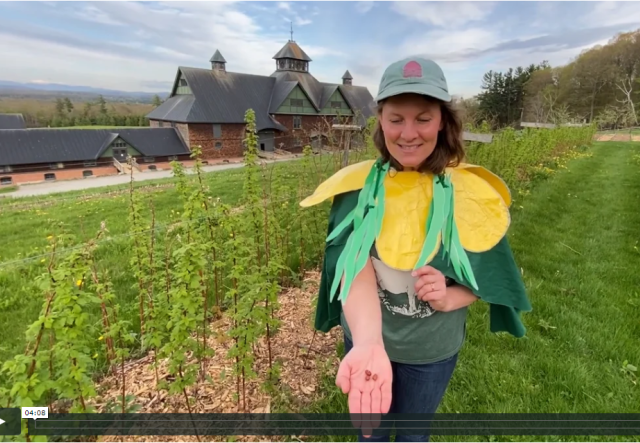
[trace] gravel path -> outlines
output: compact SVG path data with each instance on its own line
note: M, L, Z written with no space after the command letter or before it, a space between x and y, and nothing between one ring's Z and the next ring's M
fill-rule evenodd
M42 183L27 185L21 185L17 191L5 194L0 194L0 198L15 197L13 198L43 195L72 191L82 190L129 183L130 179L130 174L107 176L83 179ZM133 177L134 181L140 181L153 180L173 177L172 170L164 170L162 171L150 171L134 173ZM205 172L213 172L244 167L244 163L230 163L202 167ZM273 160L264 160L269 163L294 160L296 157Z

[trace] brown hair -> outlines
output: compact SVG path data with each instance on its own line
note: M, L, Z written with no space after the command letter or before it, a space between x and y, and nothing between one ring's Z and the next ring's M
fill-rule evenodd
M439 132L435 148L431 155L417 168L421 172L429 172L436 175L443 173L446 167L455 167L464 160L465 156L464 146L462 138L462 122L458 113L451 102L445 102L425 97L426 100L433 100L440 104L443 124L443 129ZM384 103L384 100L378 103L377 121L373 136L373 141L383 160L390 162L392 167L401 172L402 166L391 155L386 145L383 132L380 121L380 117Z

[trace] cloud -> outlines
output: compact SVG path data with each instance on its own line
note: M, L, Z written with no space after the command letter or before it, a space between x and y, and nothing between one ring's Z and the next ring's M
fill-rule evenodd
M370 11L375 5L376 4L372 1L359 1L355 3L355 8L358 13L364 14Z
M489 15L495 7L495 3L491 2L406 2L394 2L391 7L393 11L410 19L435 26L447 28L458 28L471 22L476 21L481 21Z
M83 6L78 10L74 12L75 16L81 19L88 21L109 25L122 26L122 23L112 19L110 16L99 9L93 6L89 5L90 6Z
M295 20L294 23L299 26L302 26L307 25L312 23L312 20L308 19L304 19L299 16L295 16Z
M126 90L153 90L155 85L165 90L166 84L173 80L178 65L209 68L209 58L218 48L228 62L226 68L230 71L269 75L276 69L272 57L286 42L280 27L273 30L244 11L253 11L248 5L225 2L165 2L155 3L139 2L96 2L89 6L81 3L59 3L56 9L39 7L35 4L24 4L20 7L31 16L32 20L22 22L8 18L0 18L0 39L3 43L0 53L0 59L13 61L2 72L2 78L19 81L42 77L51 82L80 84ZM299 43L315 57L326 55L340 55L338 51L319 45ZM309 21L296 15L295 25L302 26ZM86 32L87 24L91 24L91 32ZM57 23L64 23L64 27L56 28ZM41 26L34 23L48 23Z
M471 28L452 33L446 30L435 30L422 35L412 37L404 42L399 51L402 57L414 55L432 59L439 63L444 62L454 63L466 61L475 57L475 54L480 53L495 44L499 41L496 31L490 29L478 28Z
M286 11L285 13L278 13L284 21L293 23L297 26L304 26L314 23L311 19L301 17L293 8L290 3L284 2L280 2L277 4L277 8ZM303 5L301 9L306 11L307 8ZM310 15L317 15L317 12L314 12Z
M625 25L631 29L639 28L640 6L640 2L635 1L633 2L610 2L597 2L593 3L587 2L586 6L591 10L578 19L578 23L588 26L606 26ZM635 20L631 19L636 16Z
M632 24L628 23L625 25L614 25L590 28L573 29L558 33L545 35L527 39L514 39L502 42L476 54L473 56L478 56L490 53L497 53L511 51L545 52L549 53L567 50L573 50L593 45L605 39L609 38L622 29Z

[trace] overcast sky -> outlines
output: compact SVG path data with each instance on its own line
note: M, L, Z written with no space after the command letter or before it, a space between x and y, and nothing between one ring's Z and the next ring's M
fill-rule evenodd
M375 95L381 73L388 64L405 56L420 55L432 58L443 66L452 94L469 96L478 92L483 73L491 69L499 70L548 60L552 65L565 64L587 47L605 43L617 33L640 28L640 2L296 2L4 2L0 3L0 79L24 82L50 82L133 91L169 91L178 66L210 68L209 59L218 48L226 59L228 71L270 75L275 69L274 55L289 39L289 27L293 21L294 39L311 57L310 72L321 81L339 82L346 68L353 74L355 84L367 86Z

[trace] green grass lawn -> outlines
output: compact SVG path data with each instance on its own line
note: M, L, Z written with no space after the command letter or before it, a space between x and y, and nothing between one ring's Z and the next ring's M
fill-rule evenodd
M480 303L471 307L468 323L468 337L460 356L458 366L439 412L456 413L640 413L640 389L634 368L640 366L640 230L640 210L640 168L634 157L640 153L640 143L594 143L590 156L569 161L568 169L537 185L531 195L517 203L523 208L515 208L509 237L518 263L522 268L534 311L523 316L528 332L525 338L516 339L506 335L489 333L488 307ZM636 441L638 437L584 436L436 436L433 441L598 441L604 440ZM324 395L309 409L314 412L348 412L346 398L334 385L335 367L323 377ZM323 436L321 441L355 441L355 437Z
M18 187L14 185L12 186L4 186L0 187L0 194L7 194L15 191L19 188Z

